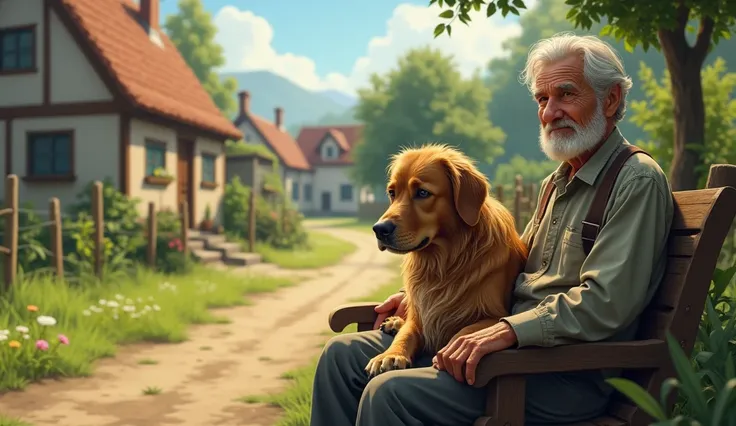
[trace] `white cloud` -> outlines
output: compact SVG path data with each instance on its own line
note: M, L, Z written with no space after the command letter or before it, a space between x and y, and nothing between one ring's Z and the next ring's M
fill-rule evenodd
M222 45L227 60L222 71L255 70L267 70L284 77L305 88L312 90L330 89L353 94L357 88L364 87L373 72L383 73L396 66L397 61L408 49L430 45L452 55L462 74L468 76L478 69L485 67L490 59L504 55L501 47L504 40L519 35L521 31L518 22L502 18L499 14L488 20L478 15L469 27L457 21L453 23L452 38L443 35L435 40L432 33L434 27L444 20L438 17L439 8L400 3L394 10L386 25L385 33L370 40L364 54L357 58L349 75L337 73L317 75L315 62L308 57L274 51L272 44L274 30L267 20L248 11L240 10L232 6L223 7L215 16L215 23L218 28L217 42ZM527 1L526 5L530 8L537 0Z

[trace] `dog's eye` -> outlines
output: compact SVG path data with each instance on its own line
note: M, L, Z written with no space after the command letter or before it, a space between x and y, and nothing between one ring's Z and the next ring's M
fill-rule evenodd
M418 189L416 193L416 197L419 198L427 198L432 194L428 191L423 189Z
M387 193L390 199L393 199L395 196L395 191L393 190L388 190Z

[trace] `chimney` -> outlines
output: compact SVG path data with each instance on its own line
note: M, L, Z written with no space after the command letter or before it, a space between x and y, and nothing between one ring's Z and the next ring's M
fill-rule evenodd
M249 114L250 104L250 94L247 90L238 92L239 100L239 111L241 116Z
M283 125L283 108L279 107L275 107L275 124L277 128L282 129Z
M146 25L151 29L159 30L159 0L139 0L139 8L141 17Z

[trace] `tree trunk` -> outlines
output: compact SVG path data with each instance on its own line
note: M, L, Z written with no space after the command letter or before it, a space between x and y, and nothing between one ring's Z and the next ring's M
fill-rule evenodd
M697 189L698 183L701 177L702 171L698 169L701 164L700 154L705 143L705 116L702 84L700 72L701 68L688 63L681 71L676 79L671 72L672 93L674 104L674 150L669 175L673 191L677 191Z
M659 29L658 36L669 72L674 106L674 127L673 156L669 173L670 183L673 191L677 191L697 189L703 171L697 169L701 164L701 153L705 144L705 115L701 74L701 69L707 55L713 30L713 20L708 17L701 18L698 36L694 46L689 45L684 35L690 10L684 6L684 2L680 2L678 9L678 26L672 30Z

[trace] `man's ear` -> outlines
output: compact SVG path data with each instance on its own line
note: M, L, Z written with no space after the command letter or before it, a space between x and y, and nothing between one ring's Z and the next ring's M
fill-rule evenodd
M472 167L464 166L459 167L451 162L447 163L453 187L455 209L463 221L470 226L475 226L479 221L481 209L485 201L489 191L489 186L486 177Z

